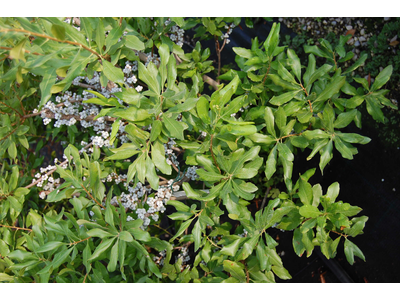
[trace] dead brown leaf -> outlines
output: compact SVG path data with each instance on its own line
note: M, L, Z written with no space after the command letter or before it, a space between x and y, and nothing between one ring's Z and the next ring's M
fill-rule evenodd
M355 32L355 29L350 29L352 30L348 30L345 34L345 36L351 34L349 35L354 36Z

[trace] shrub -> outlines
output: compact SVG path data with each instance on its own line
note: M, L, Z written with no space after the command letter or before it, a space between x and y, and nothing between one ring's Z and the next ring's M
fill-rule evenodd
M371 139L348 131L351 122L361 128L361 114L358 108L365 102L369 114L379 121L383 120L382 105L394 106L384 95L389 91L380 89L389 79L393 69L389 65L377 75L371 87L365 79L353 78L363 86L357 89L349 84L347 76L362 63L362 59L344 71L340 65L350 55L342 49L347 37L342 37L335 48L326 40L307 48L308 64L303 67L295 51L279 45L279 24L274 24L266 41L253 40L251 49L233 47L239 71L231 69L221 75L220 56L234 27L240 24L240 18L84 18L69 20L54 18L1 18L0 22L1 50L1 100L0 155L2 159L0 185L0 281L13 282L275 282L275 275L282 279L291 278L276 250L277 243L268 232L272 227L292 231L295 254L310 256L317 245L328 259L335 257L340 240L344 240L344 252L351 265L355 256L365 258L352 239L361 234L368 217L356 216L362 209L338 200L339 182L332 183L325 192L319 184L312 185L308 182L316 169L303 170L297 180L292 174L294 157L300 152L309 151L307 161L318 155L321 173L332 159L334 147L345 159L352 159L357 152L356 144L367 144ZM200 36L215 39L218 60L215 65L209 60L210 50L199 43L189 52L182 48L184 31L192 28ZM248 206L259 198L263 200L256 213L249 212ZM316 57L323 57L326 63L317 67ZM204 85L210 86L215 90L208 96Z

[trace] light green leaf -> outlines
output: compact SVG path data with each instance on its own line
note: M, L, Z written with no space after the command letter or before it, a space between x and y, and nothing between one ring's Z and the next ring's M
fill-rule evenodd
M85 233L89 236L96 237L98 237L102 239L109 237L113 237L114 235L110 233L98 228L94 228L94 229L89 230Z
M41 91L41 97L39 105L39 111L43 106L43 105L47 103L51 96L51 89L55 82L57 77L56 70L57 69L51 69L46 72L39 86Z
M114 241L116 237L111 238L106 240L103 240L102 243L101 243L97 246L95 251L94 252L88 260L89 262L94 260L100 256L103 253L111 246ZM72 248L71 249L72 251Z
M193 220L194 219L191 219L182 223L179 229L176 233L169 241L171 243L173 241L185 231L190 225Z
M141 51L145 49L145 46L143 42L137 37L133 35L126 35L125 38L125 46L133 50Z
M158 141L157 141L152 144L152 151L151 153L152 159L155 165L161 172L165 174L170 175L172 171L172 167L166 161L165 155L165 151L164 147L162 143Z
M155 166L151 158L147 156L146 159L146 177L148 181L150 184L151 188L155 189L153 190L158 190L159 186L159 179L155 170Z
M117 240L113 247L112 247L110 255L110 260L107 266L107 270L110 272L114 272L115 271L118 259L118 254L119 240Z
M365 261L365 257L359 247L346 238L345 241L344 246L344 250L347 261L352 265L354 264L354 255L359 257L360 258Z
M185 127L182 122L177 121L171 118L165 117L163 118L163 122L167 130L170 132L171 136L179 139L182 140L184 139L183 131L185 130Z
M103 59L102 61L103 65L103 71L105 76L111 81L115 83L120 83L124 84L124 74L121 69L114 66L109 62L108 61Z
M158 95L159 95L161 91L161 87L157 79L157 75L158 73L156 68L152 62L150 62L148 67L147 68L140 62L138 62L138 65L139 79L145 82L148 86L150 90L151 90Z
M292 278L288 271L282 266L272 266L272 271L280 278L284 280L288 280Z
M268 133L272 135L272 136L276 138L276 134L274 126L275 122L274 120L274 116L271 108L269 107L265 107L265 111L264 118L266 122L267 128Z
M202 231L201 229L200 222L198 219L194 226L192 232L194 240L194 250L195 252L199 249L201 241L201 235Z
M288 49L287 52L288 58L288 62L292 69L297 79L301 82L301 64L299 59L297 55L294 50L290 49Z
M276 171L277 155L277 146L274 146L274 147L271 151L268 157L266 164L265 174L267 179L269 180L275 172Z
M310 205L307 204L300 207L299 211L300 215L306 218L315 218L321 215L322 214L318 209L317 207Z
M269 102L274 105L278 105L279 106L284 104L288 102L294 98L298 93L302 91L303 90L300 89L296 90L284 93L278 96L273 96L270 100Z

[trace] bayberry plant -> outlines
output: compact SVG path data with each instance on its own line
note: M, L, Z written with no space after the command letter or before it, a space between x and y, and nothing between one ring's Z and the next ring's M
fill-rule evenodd
M371 139L349 131L350 122L361 128L360 106L364 105L376 121L384 121L382 106L396 108L384 95L389 91L380 89L390 78L393 66L387 66L376 77L372 85L365 79L353 78L361 86L353 86L352 72L364 62L363 57L344 71L341 64L352 57L343 47L349 37L341 37L336 48L323 39L318 46L305 46L309 64L303 66L295 51L279 44L280 25L274 23L266 41L253 40L251 48L233 47L237 68L221 74L220 56L233 31L240 30L241 18L0 18L0 25L0 233L0 281L7 282L275 282L276 276L282 279L291 278L276 250L277 243L271 235L271 227L293 232L293 246L296 254L310 256L317 246L327 258L334 258L340 241L344 241L344 251L349 263L353 265L355 256L365 259L354 238L362 232L368 217L358 215L362 209L339 200L339 182L333 182L325 192L320 184L308 183L316 169L301 170L301 174L292 174L294 158L299 152L308 151L308 160L317 158L322 173L333 157L334 147L345 159L352 159L357 152L356 144L367 144ZM214 39L217 57L215 63L209 58L211 51L184 34L191 29L197 37Z

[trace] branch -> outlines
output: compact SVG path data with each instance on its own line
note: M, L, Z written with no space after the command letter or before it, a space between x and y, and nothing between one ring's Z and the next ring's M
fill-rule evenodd
M60 40L44 34L37 33L30 31L22 29L12 28L14 29L0 29L0 32L20 32L28 35L40 37L58 42L63 43L79 46L92 53L96 55L100 59L104 59L104 57L95 51L88 47L80 43L66 40Z
M261 210L264 208L266 201L266 200L271 189L271 187L268 187L267 191L263 199L261 207L260 211Z
M0 227L4 227L13 229L20 230L32 231L32 229L24 228L17 227L13 226L9 226L0 224Z
M42 181L42 178L40 178L30 184L24 187L28 189L34 186L41 181ZM49 176L50 175L55 172L56 168L55 168L51 170L46 173L45 175ZM68 160L67 160L63 161L63 162L59 164L60 167L68 163ZM91 145L92 147L92 143L90 143L83 148L84 149L86 149L90 147Z
M33 53L31 54L40 55L45 55L40 53L34 52L32 52L28 50L24 49L24 52L29 54ZM8 47L6 47L0 46L0 49L7 50L11 50L14 48Z

